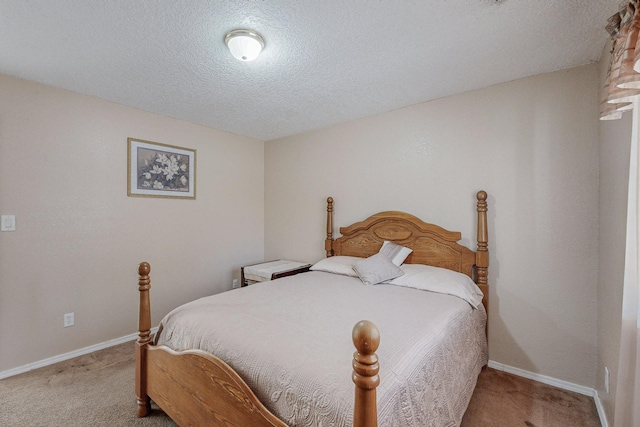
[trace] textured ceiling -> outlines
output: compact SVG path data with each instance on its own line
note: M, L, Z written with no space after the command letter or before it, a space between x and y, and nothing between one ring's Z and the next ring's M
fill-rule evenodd
M616 0L226 0L0 0L0 73L35 81L265 141L511 80L597 61L607 40L605 20L619 8ZM259 58L247 64L233 59L223 42L226 31L244 27L261 33L267 45Z

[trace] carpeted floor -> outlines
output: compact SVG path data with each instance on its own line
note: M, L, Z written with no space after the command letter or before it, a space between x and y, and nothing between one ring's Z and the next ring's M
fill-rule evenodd
M601 423L593 398L588 396L564 390L503 372L488 368L482 371L479 377L477 385L466 413L461 424L461 427L601 427Z
M70 427L101 426L115 427L126 426L176 426L162 411L156 410L147 418L138 419L135 414L136 409L134 387L133 343L126 343L0 381L0 426L10 427L19 426L39 427L60 426ZM581 427L600 426L597 412L592 398L552 387L491 369L485 369L480 376L476 390L461 425L465 427Z
M142 419L136 418L136 403L134 387L134 350L133 343L129 342L12 377L0 380L0 426L49 427L79 427L98 426L103 427L138 426L177 426L162 411L154 411L150 417Z

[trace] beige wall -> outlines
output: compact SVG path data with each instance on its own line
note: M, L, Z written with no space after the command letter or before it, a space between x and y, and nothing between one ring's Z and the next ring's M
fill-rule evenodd
M336 199L336 226L349 224L379 210L400 209L463 233L463 243L470 244L475 234L474 194L479 188L489 191L491 316L490 321L490 352L494 361L598 389L608 413L615 397L603 393L602 371L606 365L615 374L619 328L621 220L625 207L630 118L597 125L598 68L593 65L521 80L267 143L175 120L18 79L0 75L0 214L16 214L18 231L0 234L0 372L135 332L137 313L135 264L144 259L152 262L154 325L171 307L200 296L228 289L241 264L278 257L312 261L323 258L325 199L330 195ZM198 149L198 198L194 201L126 197L126 138L130 136ZM76 327L62 328L62 315L75 311ZM601 218L600 281L596 282L598 259L598 211ZM598 210L598 161L600 156L600 206Z
M613 426L613 420L620 339L622 298L624 274L628 180L632 123L632 116L630 112L624 114L621 120L600 122L599 128L600 146L600 184L599 195L600 205L599 273L598 288L598 335L599 339L597 375L597 391L606 413L609 424ZM600 65L600 85L604 86L609 59L609 46L605 46ZM606 392L604 381L604 370L606 366L610 372L610 393Z
M267 142L265 148L265 258L287 257L312 262L324 257L325 197L335 197L335 225L346 225L379 211L392 209L406 211L450 229L461 231L467 244L475 239L475 192L481 188L489 192L490 262L490 357L493 361L589 387L596 386L597 342L598 182L598 74L596 64L524 79L383 114L300 135Z
M137 325L137 263L146 259L152 266L152 304L154 325L173 307L197 297L230 289L232 277L239 278L239 266L263 258L264 142L206 128L14 78L0 75L0 214L16 214L17 231L0 233L0 372L67 352L134 333ZM195 201L127 197L127 136L197 149L197 197ZM75 326L63 329L63 313L75 312Z

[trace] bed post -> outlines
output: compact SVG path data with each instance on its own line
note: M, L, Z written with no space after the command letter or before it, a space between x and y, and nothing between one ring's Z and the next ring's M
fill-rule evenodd
M355 393L353 427L377 427L377 412L376 389L380 382L378 374L379 370L378 358L375 352L379 346L380 338L378 328L371 322L366 320L362 320L355 325L352 332L352 339L357 351L354 354L352 365L353 369L352 379L356 386Z
M333 198L328 196L327 201L327 236L325 242L326 257L330 257L334 255L333 244Z
M146 385L146 358L147 346L151 341L150 334L151 322L149 293L150 285L150 280L149 276L150 270L150 266L147 262L143 262L138 265L139 281L138 285L139 295L139 336L135 344L135 391L137 398L137 417L144 417L150 413L150 399L147 394Z
M477 193L477 211L478 215L477 234L476 272L477 274L477 283L484 295L482 302L488 314L488 268L489 264L488 243L487 216L487 194L484 190Z

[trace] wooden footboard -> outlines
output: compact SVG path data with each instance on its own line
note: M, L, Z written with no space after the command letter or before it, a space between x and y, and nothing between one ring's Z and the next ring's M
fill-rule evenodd
M151 399L179 425L216 426L287 426L262 404L238 374L226 363L213 355L200 350L174 351L164 346L153 346L150 336L151 319L150 310L150 265L144 261L138 266L139 280L139 337L135 346L136 369L135 386L138 407L137 416L143 417L149 414ZM352 379L355 384L354 427L377 427L376 387L379 383L377 350L379 343L379 332L372 322L362 321L353 326L352 337L356 350L353 357L353 374Z

